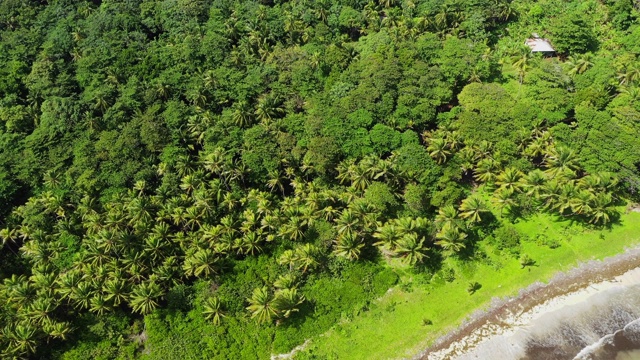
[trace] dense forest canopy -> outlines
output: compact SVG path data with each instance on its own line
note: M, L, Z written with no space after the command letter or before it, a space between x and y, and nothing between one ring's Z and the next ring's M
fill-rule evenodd
M130 0L4 0L0 2L0 260L0 346L2 358L40 357L65 359L108 358L260 358L287 350L326 330L345 315L367 310L367 304L397 282L397 274L384 263L400 258L417 273L433 274L446 256L471 259L480 255L476 242L493 237L507 253L514 237L488 209L512 220L543 210L592 226L610 226L617 218L615 206L640 197L640 30L637 1L423 0L332 1ZM557 53L549 58L534 53L523 43L534 32L551 41Z

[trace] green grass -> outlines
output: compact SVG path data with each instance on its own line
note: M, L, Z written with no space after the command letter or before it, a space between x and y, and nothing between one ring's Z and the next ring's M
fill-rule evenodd
M584 261L604 258L623 252L625 248L640 243L640 212L621 215L620 222L610 229L598 230L590 229L547 214L539 214L513 225L532 239L539 233L559 241L560 247L552 249L533 240L523 241L522 251L536 261L536 265L522 269L517 258L498 254L485 245L488 259L466 263L448 259L444 265L456 269L456 279L450 283L440 280L425 282L420 275L398 269L404 285L397 286L373 304L368 311L350 321L343 321L321 336L313 338L309 346L295 358L344 359L381 359L410 357L415 355L444 333L454 329L475 310L487 308L492 298L516 295L519 290L537 281L547 281L557 272L567 270ZM482 287L472 296L467 291L468 284L473 281L480 283ZM425 325L423 319L432 321L432 325Z

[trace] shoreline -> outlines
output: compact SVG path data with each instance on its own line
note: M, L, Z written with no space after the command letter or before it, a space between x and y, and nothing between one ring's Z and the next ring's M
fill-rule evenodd
M536 282L521 290L516 296L504 298L493 298L488 309L474 311L460 326L439 338L429 347L418 354L414 359L428 360L438 358L449 358L447 354L439 354L462 344L468 344L468 339L476 339L472 348L488 337L484 334L489 326L501 327L502 319L520 316L554 299L576 293L592 285L609 281L634 269L640 267L640 246L628 249L623 253L600 260L593 260L579 264L578 266L568 271L558 273L551 278L548 283Z

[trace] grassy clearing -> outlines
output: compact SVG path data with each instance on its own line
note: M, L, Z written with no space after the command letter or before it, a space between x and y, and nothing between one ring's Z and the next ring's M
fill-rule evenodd
M455 328L473 311L488 307L492 298L516 295L519 290L537 281L548 281L555 273L575 267L579 262L608 257L621 252L626 248L640 243L640 212L621 215L620 223L606 230L593 230L547 214L539 214L513 225L531 239L523 242L522 251L536 261L535 265L522 269L518 258L499 254L483 243L488 256L484 260L464 263L449 258L443 267L455 269L455 280L448 282L438 275L428 282L421 276L399 269L402 283L371 305L370 310L351 320L345 320L320 337L314 338L308 348L295 358L348 359L381 359L410 357L425 348L440 335ZM534 240L538 234L557 241L560 246L553 249ZM472 296L466 291L470 282L478 282L483 286Z

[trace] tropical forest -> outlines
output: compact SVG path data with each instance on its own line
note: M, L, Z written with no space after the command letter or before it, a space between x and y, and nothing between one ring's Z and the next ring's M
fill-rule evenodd
M640 2L629 0L1 0L0 9L0 359L380 359L413 357L496 296L506 296L584 260L617 254L640 241ZM552 51L537 51L528 40L544 42Z

